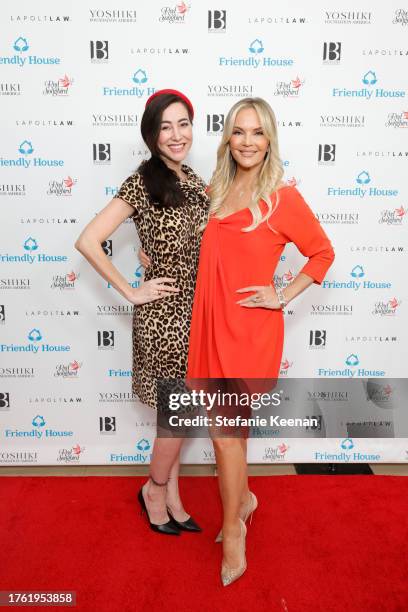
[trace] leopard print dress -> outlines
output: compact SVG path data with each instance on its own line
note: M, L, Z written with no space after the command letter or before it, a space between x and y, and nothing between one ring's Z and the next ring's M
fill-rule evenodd
M185 197L184 205L177 208L159 208L154 206L147 193L142 176L136 172L124 181L117 196L129 204L134 208L133 218L142 248L152 261L145 273L145 281L162 276L176 279L175 285L180 289L179 293L142 305L134 306L132 332L133 360L132 390L144 403L157 410L157 379L184 379L186 374L191 316L202 232L198 231L199 227L207 221L209 202L204 181L187 166L183 165L183 170L188 179L178 182Z

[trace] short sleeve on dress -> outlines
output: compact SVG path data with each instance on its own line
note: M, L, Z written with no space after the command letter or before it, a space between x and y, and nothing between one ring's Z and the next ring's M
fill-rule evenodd
M139 173L135 173L128 177L122 184L116 196L130 205L134 208L134 213L130 216L135 217L140 212L142 205L146 199L146 195L145 190L142 184L142 178Z

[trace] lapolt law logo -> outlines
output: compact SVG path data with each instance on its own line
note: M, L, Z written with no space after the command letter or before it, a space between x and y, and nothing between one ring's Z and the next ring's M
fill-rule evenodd
M46 65L57 65L61 63L61 58L54 56L49 56L32 54L28 54L30 47L28 39L24 37L20 36L12 44L13 55L5 56L0 56L0 64L11 65L15 65L20 67Z
M19 155L16 157L0 157L0 167L20 167L26 169L30 168L63 167L64 165L64 160L48 158L34 155L35 149L31 140L24 140L18 146L17 151Z

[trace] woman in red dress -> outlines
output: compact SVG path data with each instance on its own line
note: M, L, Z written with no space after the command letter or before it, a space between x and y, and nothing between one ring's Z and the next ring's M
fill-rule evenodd
M217 166L209 186L210 214L202 239L191 325L187 378L236 379L277 379L279 372L283 347L284 332L282 308L313 283L321 283L334 258L331 243L311 210L295 187L282 183L283 167L279 155L275 115L269 105L260 98L248 98L235 104L227 115L222 140L217 153ZM248 488L245 438L212 436L218 469L220 493L223 506L223 527L216 540L223 542L222 581L225 587L241 576L246 568L245 549L246 521L257 506L257 498ZM282 290L273 287L272 280L284 246L291 241L308 260L291 284Z

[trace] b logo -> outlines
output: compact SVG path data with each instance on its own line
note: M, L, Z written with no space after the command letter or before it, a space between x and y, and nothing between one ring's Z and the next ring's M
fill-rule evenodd
M107 256L112 257L113 251L112 240L107 240L100 244L104 252Z
M10 393L0 392L0 410L9 410L10 408L10 399L9 394Z
M323 48L323 58L324 62L339 63L341 56L341 48L342 42L325 42Z
M114 346L114 331L99 331L97 332L98 336L98 347L101 348L113 348Z
M111 145L108 143L99 143L97 144L93 144L93 157L94 163L104 164L110 163L111 159Z
M325 145L320 144L319 146L318 161L321 163L333 164L335 162L336 150L336 144L323 144Z
M104 416L106 417L99 417L100 431L102 433L115 433L116 431L116 417Z
M323 348L326 344L326 330L310 330L309 346L313 346Z
M108 42L107 40L103 41L90 41L90 51L92 60L108 60L109 57Z
M224 33L226 30L226 10L208 10L208 32L220 32Z
M224 115L212 114L214 115L207 115L207 132L209 133L213 132L215 133L222 132L224 128Z

